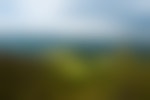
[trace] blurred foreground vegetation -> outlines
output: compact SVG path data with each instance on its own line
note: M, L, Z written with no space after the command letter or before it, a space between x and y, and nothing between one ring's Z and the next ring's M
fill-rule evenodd
M75 48L63 47L52 50L47 49L42 51L38 55L34 56L21 56L8 52L0 52L0 99L3 100L150 100L150 51L137 53L130 48L125 46L122 46L115 49L110 52L102 52L98 50L96 51L89 51L76 49Z

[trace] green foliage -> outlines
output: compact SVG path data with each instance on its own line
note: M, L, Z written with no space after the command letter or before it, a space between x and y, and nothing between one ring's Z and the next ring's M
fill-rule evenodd
M14 56L5 56L7 55L0 56L0 81L1 79L0 88L0 98L6 100L4 99L17 100L150 100L150 60L148 57L146 63L139 59L135 54L130 48L126 47L116 49L116 51L110 53L102 54L98 54L90 58L86 59L73 49L66 47L62 48L56 49L52 51L48 50L44 51L33 59L29 58L20 57Z

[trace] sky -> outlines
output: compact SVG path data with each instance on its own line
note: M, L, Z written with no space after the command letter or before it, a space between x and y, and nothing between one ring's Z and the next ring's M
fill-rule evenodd
M122 36L132 32L139 33L143 32L147 35L146 33L150 32L150 0L0 0L0 31L7 30L13 30L46 31L59 31L62 35L91 36Z

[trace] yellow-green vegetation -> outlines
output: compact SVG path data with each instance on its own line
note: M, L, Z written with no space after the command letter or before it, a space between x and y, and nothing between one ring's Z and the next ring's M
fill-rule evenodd
M52 50L45 50L35 58L31 59L27 58L25 59L13 57L0 57L0 76L1 81L0 86L1 90L0 91L1 93L0 98L9 100L150 100L150 58L145 59L148 61L143 61L138 58L133 51L128 47L124 46L118 48L112 52L104 54L98 54L91 58L85 59L80 56L74 49L67 47Z
M89 66L89 61L85 62L83 58L82 60L79 55L74 52L67 49L65 50L59 50L55 52L54 52L50 55L48 55L47 60L43 60L47 62L47 66L51 65L53 63L57 71L56 70L57 75L61 80L62 81L72 82L75 84L65 83L65 84L71 87L65 87L68 88L75 87L76 89L72 88L73 92L73 94L76 94L76 91L81 91L81 95L86 95L83 93L86 93L89 95L84 96L89 99L83 99L82 97L82 100L113 100L113 99L124 100L128 99L129 100L138 100L136 99L142 100L144 97L144 100L149 100L150 90L150 73L149 75L150 70L148 67L149 66L148 63L144 63L137 58L130 48L126 47L120 47L113 52L109 54L103 55L104 56L98 55L94 59L92 58ZM78 94L74 96L80 98L79 94ZM147 70L143 69L146 68L145 66L147 66ZM66 89L66 91L70 92L71 91ZM75 99L78 100L80 99Z
M61 77L67 80L74 81L82 80L87 78L89 75L89 70L87 68L87 64L82 61L82 59L81 59L77 56L78 55L74 53L70 50L61 50L63 49L56 51L46 55L46 59L43 58L44 62L48 65L45 65L51 70L56 71L57 75L58 73L60 78Z

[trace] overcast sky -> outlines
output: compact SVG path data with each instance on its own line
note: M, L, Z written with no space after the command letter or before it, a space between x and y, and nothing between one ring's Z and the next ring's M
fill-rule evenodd
M131 31L139 32L140 31L146 31L146 32L150 30L150 0L0 0L0 30L18 30L22 29L27 30L33 30L37 31L39 30L43 30L47 31L56 30L69 33L73 33L81 35L82 32L84 36L87 33L98 33L104 35L118 35L122 32Z

